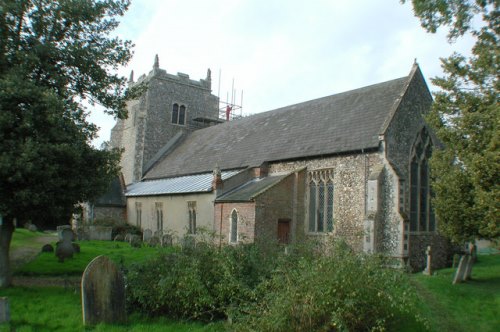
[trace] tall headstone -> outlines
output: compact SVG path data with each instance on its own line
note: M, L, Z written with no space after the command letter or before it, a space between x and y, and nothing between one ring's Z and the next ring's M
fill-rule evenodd
M465 279L465 275L470 255L462 255L460 259L457 270L454 277L453 284L462 283Z
M123 275L116 265L107 257L101 255L92 260L86 268L83 274L81 284L83 321L84 325L93 325L101 323L121 323L126 321L125 300L125 288Z
M0 324L5 323L10 321L10 310L9 306L8 299L7 297L0 297Z

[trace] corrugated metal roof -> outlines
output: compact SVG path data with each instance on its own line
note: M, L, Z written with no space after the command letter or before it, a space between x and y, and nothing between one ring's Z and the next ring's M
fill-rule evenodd
M245 202L253 200L255 197L264 192L291 174L289 173L280 175L270 176L263 178L252 179L252 180L233 190L223 195L216 199L217 202Z
M201 192L210 192L212 188L213 173L206 173L202 174L192 175L163 179L159 180L145 181L129 185L125 194L126 197L139 196L164 195L173 194L179 194ZM221 171L222 180L225 180L240 172L240 170L233 170L229 171Z

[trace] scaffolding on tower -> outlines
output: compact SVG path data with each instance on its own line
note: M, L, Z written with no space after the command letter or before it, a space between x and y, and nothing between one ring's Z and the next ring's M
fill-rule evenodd
M225 101L220 98L220 81L221 74L219 70L219 89L218 93L219 99L219 119L225 121L229 121L237 119L242 118L243 100L243 91L241 91L240 99L238 104L237 100L237 95L236 91L234 87L234 77L232 81L232 85L231 94L227 92Z

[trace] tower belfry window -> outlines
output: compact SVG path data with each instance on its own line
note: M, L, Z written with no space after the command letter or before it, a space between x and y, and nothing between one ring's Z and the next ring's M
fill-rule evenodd
M185 125L186 119L186 106L181 104L180 106L178 103L174 103L172 107L172 111L171 120L172 124L183 125Z

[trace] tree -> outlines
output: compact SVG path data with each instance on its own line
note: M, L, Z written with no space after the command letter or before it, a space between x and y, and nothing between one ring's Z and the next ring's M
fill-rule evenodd
M99 150L91 146L91 140L97 136L97 127L86 120L88 113L81 102L85 100L103 105L109 113L121 118L126 116L125 103L130 94L125 87L126 79L113 73L118 67L127 63L131 57L131 43L109 35L118 25L117 17L122 16L129 6L129 0L0 0L0 215L2 219L0 227L0 287L9 286L11 281L9 265L9 249L14 227L14 217L19 221L30 221L42 227L49 227L68 222L76 203L94 198L105 190L118 171L119 151Z
M439 230L457 244L480 238L492 239L500 237L500 133L499 80L499 64L500 2L496 0L440 0L434 1L412 0L414 12L426 30L433 33L440 27L447 27L450 43L468 33L476 40L469 57L455 53L441 61L445 76L432 79L433 83L441 89L434 94L435 99L431 112L428 118L429 122L444 145L443 149L434 151L430 163L433 188L435 196L433 202L439 221Z

